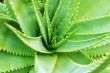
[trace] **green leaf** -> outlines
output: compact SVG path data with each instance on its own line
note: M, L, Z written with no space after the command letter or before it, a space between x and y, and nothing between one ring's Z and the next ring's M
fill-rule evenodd
M80 3L80 0L69 0L70 2L69 6L68 4L69 8L65 16L62 20L61 23L58 23L58 27L56 29L56 36L58 36L58 38L59 38L65 34L68 30L69 29L72 27L73 27L74 24L71 25L70 22L72 21L76 21L76 16L77 16ZM63 13L65 13L64 11Z
M34 67L28 72L31 73L35 73Z
M100 36L103 35L104 35L104 33L98 34L73 34L75 33L71 34L70 38L69 36L68 39L69 40L80 42L83 41L87 41L95 39Z
M110 55L96 68L94 69L89 73L96 73L100 72L108 66L110 65Z
M66 15L68 11L69 7L70 3L71 5L71 0L67 1L69 0L60 0L59 4L53 18L52 23L56 28L58 25Z
M23 43L16 35L5 26L2 24L0 24L0 52L1 50L5 51L15 54L24 55L29 56L33 56L34 55L34 51Z
M110 69L109 71L110 68L110 65L108 66L99 73L110 73Z
M39 29L37 25L37 21L34 10L32 7L32 4L30 0L21 0L23 1L19 0L8 0L9 2L9 4L12 8L16 16L16 18L23 32L27 35L33 37L31 36L36 36L37 33L38 35L38 31Z
M44 11L44 0L36 0L38 7L42 15L43 15Z
M6 9L8 16L16 21L16 18L14 13L11 7L10 2L12 0L4 0L5 6L6 4Z
M0 52L0 72L2 73L3 72L10 71L18 69L29 66L33 65L33 57L28 57L22 56L12 55L4 52Z
M61 0L47 0L46 3L47 1L46 5L47 3L47 9L50 20L50 22L53 18L56 10L59 4L59 1Z
M5 73L28 73L28 71L29 71L31 67L28 67L19 69L13 71L7 72Z
M37 54L35 57L35 67L36 73L83 73L87 72L93 68L93 67L98 66L96 64L92 64L84 66L79 64L77 64L69 57L65 55L58 55L58 57L57 57L54 55L42 55L44 54L40 55L42 54Z
M53 73L53 70L57 60L57 55L46 55L40 54L36 54L35 57L35 73Z
M86 0L81 0L81 3L78 16L79 19L86 19L87 18L88 19L98 17L104 16L109 14L110 10L110 3L109 5L110 1L108 0L102 0L104 1L100 0L95 1L97 0L92 0L84 1Z
M5 27L7 27L19 37L24 43L32 49L39 52L44 53L52 53L48 51L44 45L42 41L42 40L41 36L37 37L28 37L23 34L19 31L17 30L13 27L8 24L3 24L7 26Z
M0 15L3 14L7 14L5 4L4 4L0 2Z
M96 34L108 32L110 31L109 27L110 29L110 23L109 19L110 21L110 16L104 16L106 17L99 18L88 20L81 21L75 24L76 27L79 27L77 31L76 32L76 33L81 34ZM71 32L75 29L73 29L74 27L70 29L72 30L68 31Z
M55 45L51 46L54 48L58 48L54 51L59 52L69 52L78 50L92 46L96 44L105 40L110 37L109 34L110 36L109 32L107 35L105 32L105 34L96 38L92 40L86 41L76 42L78 41L67 40L63 43L59 43Z
M40 29L42 35L45 43L48 48L47 38L46 25L45 27L44 21L40 12L38 8L38 4L37 4L36 0L32 0L32 4L34 8L34 10L36 14L36 16Z
M93 62L92 61L88 56L87 57L84 53L77 51L79 52L70 53L64 54L67 55L70 59L71 57L71 61L72 59L75 63L83 65L87 65Z
M48 0L46 0L45 4L44 7L45 5L44 10L44 17L46 24L48 35L47 34L48 39L46 40L48 40L48 44L50 44L51 36L52 38L52 33L53 29L52 28L52 23L51 25L50 20L48 10Z
M99 57L101 56L108 55L110 54L110 52L109 54L110 50L110 46L109 41L107 44L96 47L94 46L88 49L82 50L82 52L83 52L89 56L94 57L100 56Z

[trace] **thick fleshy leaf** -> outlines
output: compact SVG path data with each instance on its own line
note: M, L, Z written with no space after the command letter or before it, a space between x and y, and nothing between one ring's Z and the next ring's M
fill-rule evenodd
M87 41L95 39L100 36L103 35L104 35L104 33L100 34L73 34L75 33L71 34L71 36L67 39L70 40L79 42L82 41Z
M84 1L86 0L81 0L81 3L78 16L79 19L82 19L89 18L87 19L92 18L103 16L108 15L110 11L110 1L108 0L92 0ZM92 4L94 5L91 5Z
M99 18L88 20L81 21L75 24L76 27L79 27L77 31L76 32L76 33L83 34L96 34L100 33L109 32L110 31L109 27L110 29L110 16L104 16L106 17ZM72 32L74 29L73 30L74 26L69 32Z
M107 44L96 47L93 46L93 48L91 47L90 49L86 49L81 52L83 52L89 56L94 57L92 56L96 57L94 56L100 56L109 55L110 50L110 46L109 41Z
M54 55L41 55L37 54L36 56L35 63L36 68L35 66L36 72L37 73L83 73L87 72L92 69L92 68L96 66L95 64L85 65L85 66L78 64L77 64L69 57L65 55L60 55L57 57ZM54 63L54 68L53 66Z
M15 20L16 22L16 18L14 13L9 2L11 0L4 0L5 6L6 4L6 9L8 16Z
M50 42L52 29L52 24L51 26L50 20L47 9L47 0L46 3L43 5L45 6L44 9L44 17L47 30L47 36L48 38L47 37L48 42Z
M77 42L76 40L76 42L71 40L66 40L63 44L61 43L60 45L60 43L56 45L54 45L51 47L56 48L57 48L56 51L57 52L69 52L78 50L92 46L96 44L105 40L110 37L110 36L109 32L107 35L105 32L105 34L96 38L92 40L86 41Z
M34 51L31 49L29 48L31 47L26 46L17 36L4 25L2 24L0 24L0 50L6 51L14 54L25 55L29 56L33 56L34 55Z
M68 11L69 7L71 4L71 0L60 0L59 4L53 18L52 23L56 28L62 20L66 15Z
M53 73L53 71L54 67L57 62L56 63L57 59L57 55L50 55L40 54L36 54L35 57L35 73Z
M100 72L101 73L110 73L110 72L109 68L110 70L110 65L105 68L105 69Z
M33 59L35 58L31 57L27 57L23 56L12 55L5 52L0 52L0 73L8 71L10 71L18 69L29 66L33 65Z
M0 2L0 15L3 14L7 14L5 4L4 4Z
M71 61L72 59L75 63L83 65L87 65L93 62L92 61L88 56L87 57L84 53L77 51L79 52L70 53L64 54L67 55L70 59L71 57Z
M9 5L13 8L12 9L14 12L16 16L16 18L18 22L19 23L22 30L26 35L31 36L36 36L37 33L38 35L38 30L37 21L34 10L32 7L32 5L31 0L21 0L23 1L19 0L7 0L9 1Z
M41 36L37 37L28 37L26 36L16 29L8 24L3 24L5 25L19 37L24 43L32 49L39 52L44 53L52 53L48 51L44 45L42 41L42 40Z
M74 25L69 31L64 34L65 35L71 37L72 35L67 33L72 33L74 35L75 34L87 34L85 35L92 34L98 34L108 32L110 32L110 28L109 30L110 26L110 24L109 19L110 21L110 16L107 16L103 17L94 19L81 21L75 24ZM62 36L61 38L63 38ZM60 40L61 40L61 39L60 38Z
M26 67L24 68L18 69L13 71L7 72L5 73L28 73L28 71L29 71L31 67Z
M69 0L70 2L69 6L68 4L69 8L67 11L67 12L66 16L62 19L61 23L58 23L58 27L57 27L55 32L56 32L57 35L55 35L59 38L65 34L68 30L69 29L75 24L70 25L70 22L74 20L75 22L76 20L76 18L78 11L80 3L80 0Z
M53 17L58 6L60 0L47 0L47 4L46 2L47 6L47 9L50 20L52 20Z
M36 0L38 7L42 15L43 15L44 11L44 0Z
M47 47L48 47L47 38L47 33L46 26L41 14L37 3L36 0L32 0L32 4L35 12L38 23L38 25L39 25L42 36Z
M110 65L110 55L103 61L102 62L98 67L93 69L90 73L96 73L100 72L108 66Z
M34 67L28 72L31 73L35 73L35 71Z

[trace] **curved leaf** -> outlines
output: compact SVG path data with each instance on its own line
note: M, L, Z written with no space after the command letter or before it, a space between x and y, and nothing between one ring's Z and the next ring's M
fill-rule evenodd
M32 7L32 4L30 0L21 0L23 1L19 0L8 0L9 2L9 4L11 7L16 16L16 18L22 30L26 35L31 36L36 36L37 33L38 35L38 31L39 29L37 25L37 21L34 10Z
M45 43L48 48L47 38L46 25L45 27L44 21L40 12L38 8L38 4L37 4L36 0L32 0L32 4L35 12L38 23L38 24L40 28L41 33L43 37Z
M0 15L3 14L7 14L5 4L4 4L0 2Z
M89 56L93 57L94 55L94 57L99 56L109 55L110 53L109 54L110 50L110 44L108 42L107 44L96 47L93 47L92 49L92 47L89 49L82 50L82 52L83 52Z
M71 40L67 40L62 44L55 45L51 46L54 48L58 48L54 51L59 52L69 52L78 50L92 46L96 44L105 40L110 37L109 35L110 35L109 33L98 37L95 39L89 41L85 41L77 42ZM59 46L58 47L58 45L59 45Z
M110 21L110 16L105 16L105 17L88 20L85 20L77 23L76 22L75 27L79 27L79 28L76 32L76 33L81 34L95 34L109 32L110 31L109 27L110 29L110 23L109 19ZM68 32L71 32L75 29L72 29ZM73 26L73 28L74 28L74 27Z
M57 55L46 55L40 54L36 54L35 57L35 73L54 73L52 72L56 63L57 59Z
M31 67L28 67L19 69L13 71L7 72L5 73L28 73L28 72Z
M59 4L53 18L52 23L56 28L62 20L66 15L68 11L69 7L70 3L71 5L71 0L67 1L69 0L60 0Z
M32 37L28 37L23 34L19 31L17 30L13 27L8 24L5 23L6 27L7 27L17 35L24 43L32 49L39 52L44 53L51 53L51 52L47 50L42 41L41 35L40 37L34 37L36 38Z
M59 38L63 36L64 34L65 36L65 34L68 30L69 29L72 27L73 27L74 24L70 24L71 21L76 21L76 17L78 13L78 11L80 4L80 0L69 0L70 2L69 6L68 4L69 8L66 15L62 20L61 23L58 23L58 28L57 26L55 33L56 31L56 36ZM64 13L65 13L65 12L64 11Z
M9 17L16 21L16 18L14 13L12 9L9 1L11 0L4 0L4 2L6 6L6 10Z
M77 64L72 60L71 59L71 58L65 55L58 55L57 59L55 55L43 55L39 54L41 55L37 54L36 56L35 63L35 67L36 73L83 73L87 72L93 68L94 67L98 65L92 64L85 66Z
M47 9L50 20L51 21L53 17L58 6L60 0L47 0L46 3L47 1L46 5L47 3Z
M34 67L28 72L31 73L35 73Z
M109 5L110 1L108 0L96 0L98 1L94 0L89 0L87 1L81 0L81 3L78 16L79 19L83 19L88 18L88 19L102 16L108 15L110 11L110 3ZM92 4L94 5L91 5Z
M1 73L4 72L15 70L21 68L33 65L33 57L27 57L14 55L9 54L4 52L0 52L0 71Z
M83 65L87 65L92 63L92 60L87 56L83 53L78 51L79 52L70 53L64 54L66 55L72 60L76 63L79 64Z
M0 24L0 50L2 50L15 54L24 55L29 56L33 56L34 55L34 51L24 44L18 37L5 26L2 24Z
M90 73L95 73L100 72L108 66L110 65L110 56L108 56L107 59L104 60L97 68L93 69Z

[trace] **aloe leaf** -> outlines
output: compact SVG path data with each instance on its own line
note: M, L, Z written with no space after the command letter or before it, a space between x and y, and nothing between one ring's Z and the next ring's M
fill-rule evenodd
M92 40L102 35L104 35L104 33L98 34L73 34L75 33L71 34L71 35L68 39L68 40L77 41L77 42L80 41L78 42L83 41L87 41Z
M62 19L61 23L58 23L58 27L56 29L56 33L58 38L65 34L66 31L67 33L67 30L71 28L74 24L70 25L69 25L71 21L74 21L72 20L76 21L76 17L78 13L79 5L80 7L80 0L70 0L69 8L67 13L63 19Z
M50 43L51 38L53 29L52 28L52 23L51 25L50 20L48 10L48 0L46 0L44 7L44 17L47 25L47 29L48 35L47 34L48 38L48 42Z
M55 12L56 11L59 4L59 1L61 0L47 0L46 3L47 1L46 5L47 3L47 9L50 20L51 21L53 19Z
M37 54L36 53L35 60L35 65L36 73L62 73L60 72L65 73L82 73L87 72L93 68L94 67L98 65L92 64L84 66L79 64L77 64L72 60L71 59L71 58L65 55L58 55L57 57L54 55L43 55L39 54L41 55ZM54 64L54 68L53 66Z
M100 33L109 32L110 31L109 27L110 29L110 24L109 19L110 21L110 16L104 16L106 17L99 18L88 20L81 21L75 24L76 27L79 27L77 31L76 32L76 33L81 34L96 34ZM73 32L71 31L75 30L71 28L72 29L68 32ZM73 28L74 28L74 27L73 26Z
M87 36L88 34L100 34L101 33L109 32L110 31L109 28L110 28L110 23L109 23L110 16L105 16L100 18L96 18L96 19L90 19L90 20L79 21L77 23L75 23L73 27L71 27L72 28L61 37L61 38L63 38L63 36L65 36L65 35L69 37L70 37L75 34L86 34ZM67 30L69 29L67 28ZM70 33L72 33L70 34ZM71 35L71 34L73 34ZM60 32L59 32L60 33Z
M23 34L19 31L17 30L13 27L8 24L5 23L4 25L5 25L19 37L24 43L32 49L39 52L44 53L52 53L48 51L44 45L42 41L42 40L41 36L37 37L28 37Z
M105 68L105 69L100 72L101 73L110 73L110 72L109 68L110 70L110 65Z
M11 7L10 2L10 0L4 0L5 6L6 4L6 9L8 16L15 20L16 22L16 18L14 12Z
M59 44L61 43L51 46L54 48L58 48L54 51L59 52L69 52L78 50L92 46L96 44L105 40L110 37L109 34L110 33L103 35L98 37L95 39L89 41L85 41L77 42L70 40L65 41L63 44ZM61 47L61 45L62 45L62 46Z
M5 4L4 4L0 2L0 15L3 14L7 14L6 9L6 8Z
M31 73L35 73L34 67L28 72Z
M21 68L33 65L33 57L28 57L22 56L12 55L4 52L0 52L0 60L1 58L0 63L0 71L1 73L4 72L15 70ZM4 62L5 62L5 63L4 64Z
M36 1L37 0L32 0L32 5L33 5L36 16L40 29L42 35L45 43L48 48L47 38L46 25L45 27L44 21L41 14L39 8L38 10L38 5Z
M105 58L105 62L104 60L97 68L93 69L90 73L95 73L100 72L108 66L110 65L110 56L108 56L106 60Z
M46 55L40 54L36 54L35 57L35 73L54 73L52 72L56 63L57 59L57 55Z
M71 57L71 60L78 64L84 65L88 65L92 63L93 61L87 56L83 53L78 51L79 52L70 53L64 54L67 55L70 59Z
M108 15L110 11L110 6L109 8L110 5L110 3L109 5L110 1L106 0L100 1L102 0L96 0L98 1L94 0L89 0L87 1L81 0L81 3L78 16L79 19L83 19L88 18L88 19L102 16ZM91 5L92 4L94 5Z
M19 0L14 1L16 0L8 0L9 2L9 4L14 12L17 20L22 30L26 35L31 36L36 36L37 33L38 35L38 31L39 29L37 25L37 21L34 10L32 7L32 5L31 1L27 0L21 0L23 1Z
M71 0L67 1L69 0L60 0L59 4L53 18L52 23L56 28L58 25L66 15L68 11L69 7L70 3L71 5Z
M29 56L33 56L34 55L34 51L24 44L16 35L5 26L1 24L0 25L0 52L1 50L5 51L15 54L24 55Z
M43 15L44 11L44 1L42 0L36 0L38 7L42 15Z
M109 55L110 49L110 44L108 42L107 44L96 47L93 47L92 49L92 47L89 49L82 50L82 52L83 52L89 56L93 57L94 55L94 57L99 56ZM99 52L99 50L100 50L100 51Z
M28 71L29 71L31 67L28 67L19 69L13 71L7 72L5 73L28 73Z

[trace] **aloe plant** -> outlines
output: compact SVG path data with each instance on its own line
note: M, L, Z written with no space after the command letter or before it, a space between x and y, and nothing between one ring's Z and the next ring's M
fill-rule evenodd
M108 0L4 0L4 2L0 4L0 73L100 73L98 72L105 73L110 73L109 67L110 53L110 1Z

